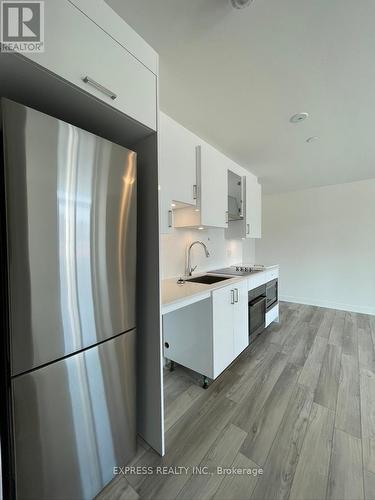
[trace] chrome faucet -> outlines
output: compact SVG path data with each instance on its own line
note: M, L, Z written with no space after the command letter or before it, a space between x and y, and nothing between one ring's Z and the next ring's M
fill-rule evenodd
M208 250L206 245L201 241L196 241L192 242L188 248L187 253L187 257L186 274L187 276L191 276L193 271L197 268L197 266L193 267L191 267L191 250L194 245L199 244L204 248L205 254L207 258L211 255L210 254Z

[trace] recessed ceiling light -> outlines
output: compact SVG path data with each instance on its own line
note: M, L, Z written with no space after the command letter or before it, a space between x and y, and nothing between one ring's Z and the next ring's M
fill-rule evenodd
M203 230L205 228L203 227L198 227L199 230Z
M171 203L171 207L176 207L176 204L175 203Z
M313 136L306 139L307 144L308 143L311 143L317 140L318 140L318 136Z
M253 0L231 0L231 3L234 8L241 9L247 7L252 3L253 3Z
M304 112L300 113L298 113L294 115L290 118L290 122L293 123L298 123L303 121L307 119L309 115L308 113Z

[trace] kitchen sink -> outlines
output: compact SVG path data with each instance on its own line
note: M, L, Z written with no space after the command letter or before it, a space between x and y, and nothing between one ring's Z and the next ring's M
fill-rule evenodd
M227 277L208 275L198 276L200 277L191 278L184 281L188 282L192 282L206 284L212 284L225 280L233 278L231 277Z

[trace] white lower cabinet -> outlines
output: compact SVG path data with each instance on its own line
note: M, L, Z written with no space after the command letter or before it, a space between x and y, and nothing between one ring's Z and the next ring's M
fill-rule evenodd
M234 337L233 333L234 329L234 320L235 298L234 299L235 291L233 287L226 287L217 290L212 293L213 325L213 373L211 378L215 378L234 360Z
M247 282L245 280L230 286L224 287L213 291L211 297L163 315L163 327L164 357L193 370L213 380L224 371L232 362L248 345L248 317Z
M216 378L249 344L247 285L244 281L233 286L222 288L212 292L213 330L214 353L213 364L213 378Z
M244 281L236 285L236 290L238 290L238 300L235 304L234 313L233 324L234 332L233 330L234 342L234 357L237 357L249 344L249 325L248 318L249 320L248 309L248 292L247 283L248 282Z
M214 347L213 370L213 378L215 378L247 347L249 342L248 323L248 298L247 283L244 281L229 287L222 288L217 290L212 293L213 320L213 339Z

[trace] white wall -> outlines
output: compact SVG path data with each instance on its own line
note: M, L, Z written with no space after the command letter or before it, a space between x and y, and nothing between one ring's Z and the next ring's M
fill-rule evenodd
M189 244L196 240L202 240L207 246L210 253L210 257L206 258L202 247L198 245L192 249L192 266L198 265L196 272L212 270L243 262L243 254L253 259L254 255L247 247L251 245L251 241L235 240L225 240L225 229L212 228L204 230L194 230L176 229L170 234L165 234L161 235L160 255L161 265L161 277L164 279L183 275L185 271L186 255L186 249Z
M256 258L259 263L280 263L280 294L282 299L296 302L366 313L375 314L375 179L364 181L330 186L274 195L263 196L263 238L256 241Z

